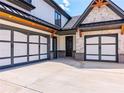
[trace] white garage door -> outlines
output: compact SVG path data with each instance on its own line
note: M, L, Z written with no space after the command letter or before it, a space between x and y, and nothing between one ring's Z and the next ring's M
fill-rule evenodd
M18 31L4 30L0 30L0 67L7 66L9 66L19 64L26 63L30 62L29 63L33 61L36 62L40 60L43 60L48 58L48 42L47 42L48 40L46 36L43 36L35 33L33 36L33 33L29 34L31 33L26 33Z
M11 31L9 30L0 30L0 66L10 65L11 63Z
M101 35L97 36L86 36L85 39L85 60L98 61L114 61L116 62L118 57L117 48L118 44L117 43L117 35Z

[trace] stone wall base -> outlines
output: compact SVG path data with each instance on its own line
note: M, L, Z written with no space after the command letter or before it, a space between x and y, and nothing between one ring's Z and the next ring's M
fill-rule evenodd
M75 53L75 59L80 61L84 61L84 53Z
M124 65L124 54L119 54L119 63L123 63Z
M54 53L52 52L50 52L50 60L54 59Z
M66 52L64 51L57 51L57 56L58 58L62 58L66 57Z

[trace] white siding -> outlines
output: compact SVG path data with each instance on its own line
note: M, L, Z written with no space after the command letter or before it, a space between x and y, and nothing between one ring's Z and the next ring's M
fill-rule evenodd
M54 8L53 8L48 4L42 0L33 0L32 3L36 8L34 10L33 9L31 13L35 16L44 20L53 24L54 24L54 10L55 12Z
M61 27L63 27L68 21L68 19L64 16L62 14L61 21L62 21L61 24L62 24Z
M55 15L55 9L48 4L42 0L33 0L32 3L36 8L35 9L31 11L31 15L32 14L37 17L46 21L50 23L55 24L55 19L54 21L55 17L54 19ZM63 27L68 20L67 18L62 15L61 16L62 21L61 19L62 27Z

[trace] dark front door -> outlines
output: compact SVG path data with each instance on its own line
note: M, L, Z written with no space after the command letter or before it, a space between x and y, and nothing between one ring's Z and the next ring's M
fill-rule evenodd
M57 58L57 37L53 37L53 58Z
M73 45L73 36L67 36L66 39L66 56L68 57L72 57Z

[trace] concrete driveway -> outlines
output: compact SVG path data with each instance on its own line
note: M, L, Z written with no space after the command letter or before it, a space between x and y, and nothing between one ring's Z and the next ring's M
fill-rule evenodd
M0 93L124 93L124 64L108 63L88 62L80 62L70 59L60 59L56 60L48 61L47 62L35 64L33 65L24 66L6 70L1 71L0 74Z

